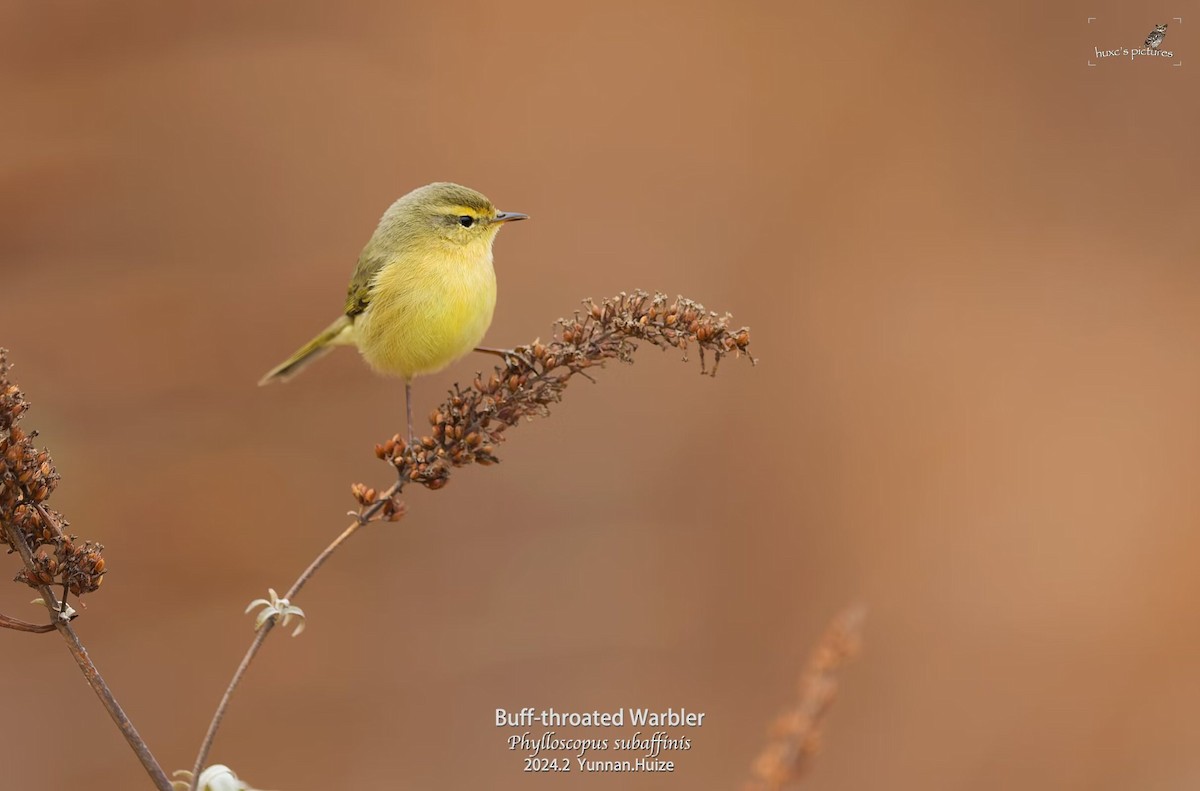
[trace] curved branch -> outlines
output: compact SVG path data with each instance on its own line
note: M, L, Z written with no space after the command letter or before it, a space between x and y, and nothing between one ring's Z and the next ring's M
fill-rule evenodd
M52 620L52 625L63 637L72 656L80 668L85 678L132 749L145 770L160 791L174 791L170 781L105 682L70 623L59 610L59 605L50 587L43 585L38 587ZM27 569L34 569L33 553L20 531L5 524L4 529L9 544L18 551ZM50 521L56 530L59 526Z
M235 692L253 660L278 621L278 616L269 620L258 630L225 691L211 721L194 763L190 788L194 791L204 767L218 731ZM355 522L350 525L314 559L283 596L287 600L293 599L337 549L362 527L370 522L400 490L402 484L397 481L385 494L383 498L376 501L358 515Z

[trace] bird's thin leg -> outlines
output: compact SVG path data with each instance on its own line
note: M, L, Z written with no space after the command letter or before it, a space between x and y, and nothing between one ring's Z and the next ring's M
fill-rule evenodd
M412 394L411 381L406 378L405 383L406 411L407 415L408 442L411 447L413 441L413 427Z

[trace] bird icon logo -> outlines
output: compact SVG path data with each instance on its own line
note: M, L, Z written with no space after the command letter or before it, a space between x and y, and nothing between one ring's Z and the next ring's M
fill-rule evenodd
M1157 50L1165 38L1167 28L1168 24L1160 24L1155 26L1145 40L1145 45L1150 48Z

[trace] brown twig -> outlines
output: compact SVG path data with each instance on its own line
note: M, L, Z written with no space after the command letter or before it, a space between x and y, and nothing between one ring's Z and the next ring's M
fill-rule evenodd
M396 468L399 479L382 493L357 483L351 489L360 506L353 523L316 558L282 598L290 602L327 559L352 535L370 521L399 519L406 511L398 498L404 486L413 481L435 491L447 483L451 469L475 463L487 465L498 461L494 447L504 439L503 432L526 418L548 415L550 404L560 401L569 379L577 374L592 379L585 370L611 359L630 364L639 342L683 350L685 357L691 343L700 350L701 372L715 374L722 356L748 356L749 329L730 330L728 317L709 312L699 303L680 297L670 301L665 295L636 291L599 302L584 301L585 312L557 322L556 337L546 344L537 341L502 355L505 364L497 367L486 381L478 376L470 388L455 387L446 401L430 415L431 434L410 443L398 434L375 449L376 455ZM223 695L194 763L190 788L194 790L233 694L280 616L276 613L261 625ZM706 369L706 351L715 358L711 372Z
M770 732L769 741L752 765L751 780L743 785L742 791L778 791L792 786L803 776L820 748L822 723L836 696L838 689L837 672L860 651L862 623L865 617L865 608L857 606L844 611L832 621L811 655L800 680L796 703L777 719Z
M170 781L105 682L70 623L59 610L59 605L49 585L40 585L38 588L52 620L52 625L63 637L72 656L81 669L85 678L157 787L161 791L173 791ZM28 571L35 568L33 552L20 531L5 523L4 530L9 543L20 555Z
M33 633L47 633L55 630L54 624L34 624L23 620L0 614L0 628L6 628L18 631L23 631Z
M191 786L194 791L226 711L238 686L269 634L278 622L278 618L270 618L258 630L225 691L211 721L193 766ZM400 483L396 482L385 494L384 498L376 501L355 516L355 520L332 542L321 552L297 579L282 598L292 600L336 550L361 528L373 520L400 489Z
M50 631L54 631L54 623L30 623L19 618L15 618L0 613L0 628L9 629L16 631L30 631L30 633L37 635L43 635Z

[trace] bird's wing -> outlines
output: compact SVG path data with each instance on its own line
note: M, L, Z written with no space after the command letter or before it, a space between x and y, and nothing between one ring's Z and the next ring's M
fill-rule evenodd
M352 317L362 313L371 302L371 285L376 275L387 262L387 255L373 251L364 250L358 261L348 289L345 310L345 314Z

